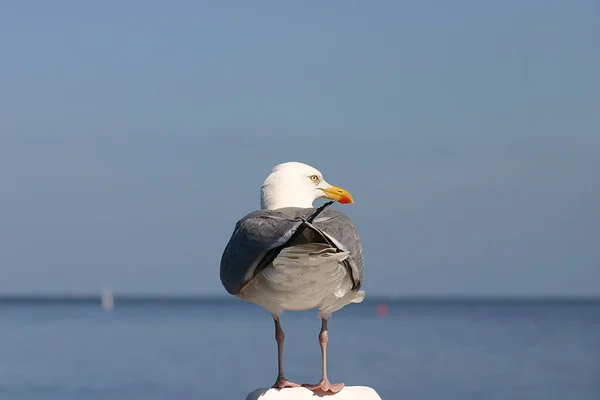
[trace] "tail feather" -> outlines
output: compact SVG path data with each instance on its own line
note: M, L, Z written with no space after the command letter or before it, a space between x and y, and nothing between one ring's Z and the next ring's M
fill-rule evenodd
M284 264L287 266L298 265L307 266L306 262L313 262L318 265L322 264L327 259L331 258L331 261L341 262L347 258L349 254L346 252L338 252L329 245L320 243L309 243L288 247L282 250L272 264Z

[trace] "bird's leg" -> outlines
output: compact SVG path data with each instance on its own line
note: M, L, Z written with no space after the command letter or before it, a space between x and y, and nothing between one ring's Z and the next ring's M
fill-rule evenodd
M327 354L326 354L328 338L327 325L327 320L322 318L322 324L319 336L319 342L321 346L322 362L322 378L320 382L316 384L303 384L302 386L306 387L314 392L325 392L336 393L342 390L345 384L341 383L337 383L333 384L329 382L327 375Z
M275 338L277 343L278 351L278 375L275 384L271 387L274 388L280 389L284 388L299 387L300 385L289 381L284 377L282 364L283 362L283 348L284 340L285 336L280 324L278 317L274 316L273 317L275 325Z

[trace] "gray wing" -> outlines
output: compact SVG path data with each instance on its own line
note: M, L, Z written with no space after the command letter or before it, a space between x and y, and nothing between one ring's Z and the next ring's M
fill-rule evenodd
M355 226L349 217L337 210L332 208L327 208L314 219L313 225L324 233L333 241L336 246L342 250L350 253L348 260L352 273L352 277L355 282L355 290L360 289L364 280L364 264L362 244Z
M268 252L285 245L295 232L316 209L312 208L294 208L290 207L276 210L261 210L252 212L237 222L233 233L223 252L220 267L220 279L227 292L233 295L239 294L244 284L252 278L257 267ZM362 247L355 228L350 219L340 212L330 208L325 208L312 223L306 226L327 236L334 244L342 250L350 252L349 262L356 288L361 286L363 279L363 266Z
M294 232L302 223L301 219L297 219L295 214L304 215L299 212L293 213L276 210L258 210L247 215L237 222L231 237L222 254L220 268L220 275L221 281L228 293L235 295L239 294L243 284L251 278L258 263L268 251L283 245L290 239Z

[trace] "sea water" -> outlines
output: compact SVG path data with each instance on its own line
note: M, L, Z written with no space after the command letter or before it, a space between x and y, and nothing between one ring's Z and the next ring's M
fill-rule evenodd
M132 399L155 400L242 399L255 388L271 386L276 377L276 346L272 319L266 311L241 301L210 300L168 303L156 302L121 302L116 298L114 311L104 312L98 303L76 303L11 302L0 304L0 400L39 400ZM411 301L387 302L366 300L361 304L354 304L335 314L329 324L328 364L330 381L374 387L385 400L513 400L596 400L600 399L600 301ZM315 312L287 312L281 319L285 333L284 366L286 378L298 383L318 381L321 373L318 337L320 323Z

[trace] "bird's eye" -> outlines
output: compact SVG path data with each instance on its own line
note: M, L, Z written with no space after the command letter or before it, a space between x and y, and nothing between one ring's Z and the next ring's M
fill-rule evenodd
M315 183L319 181L319 177L316 175L311 175L310 177L311 181L315 182Z

